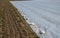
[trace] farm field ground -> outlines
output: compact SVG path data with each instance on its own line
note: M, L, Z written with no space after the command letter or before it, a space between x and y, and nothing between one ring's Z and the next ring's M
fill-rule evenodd
M27 22L25 20L14 6L7 0L0 0L0 38L40 38L34 33L36 32L32 32L34 31L30 28L29 24L27 24Z

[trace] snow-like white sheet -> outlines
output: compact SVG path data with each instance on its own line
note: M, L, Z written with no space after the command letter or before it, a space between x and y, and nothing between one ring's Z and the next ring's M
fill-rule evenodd
M26 15L24 16L30 19L26 22L32 23L35 23L34 27L32 24L31 27L35 32L36 32L38 36L42 38L42 37L45 38L60 38L60 0L39 0L37 1L17 1L11 2L18 10L18 11L22 12L22 14ZM42 35L40 33L39 35L39 30L42 29L47 33Z

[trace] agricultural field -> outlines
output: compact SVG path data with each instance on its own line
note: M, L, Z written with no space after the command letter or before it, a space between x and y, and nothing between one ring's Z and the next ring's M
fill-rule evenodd
M23 15L30 20L28 20L28 23L33 23L33 25L30 25L32 29L34 30L34 32L36 32L36 34L38 34L38 35L40 38L60 38L60 0L34 0L34 1L11 1L12 4L18 9L19 12L21 12L22 15ZM40 33L41 28L43 30L46 32L43 34ZM34 25L34 26L33 26Z
M11 3L8 3L10 2L6 0L4 1L5 0L0 0L0 38L39 38L35 33L30 27L28 23L27 25L27 23L18 11Z

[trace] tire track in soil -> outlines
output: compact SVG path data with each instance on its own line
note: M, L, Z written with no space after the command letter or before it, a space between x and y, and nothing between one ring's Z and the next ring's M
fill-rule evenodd
M22 37L20 38L24 38L23 35L24 35L23 32L24 28L23 30L21 23L20 25L16 20L16 17L14 16L15 14L11 13L11 16L14 18L15 17L14 21L15 21L17 25L16 26L18 29ZM25 32L25 38L28 38L26 37L27 33L28 32ZM16 16L17 16L18 15L16 15Z
M10 10L8 9L9 11L7 11L7 15L9 16L7 18L6 20L9 19L10 25L8 27L11 27L12 29L10 29L10 32L12 30L13 33L10 33L11 35L10 36L12 36L10 38L12 37L12 38L20 38L21 36L19 36L20 35L15 25L16 25L15 22L13 20L12 16L10 15ZM8 12L9 12L9 13ZM12 29L13 29L13 30Z
M12 17L15 24L15 28L16 26L18 33L19 31L19 37L22 38L21 34L22 35L20 28L21 29L20 27L19 29L19 26L16 21L14 17L14 13L13 16L11 12L10 14ZM12 11L12 10L11 9L11 11Z

